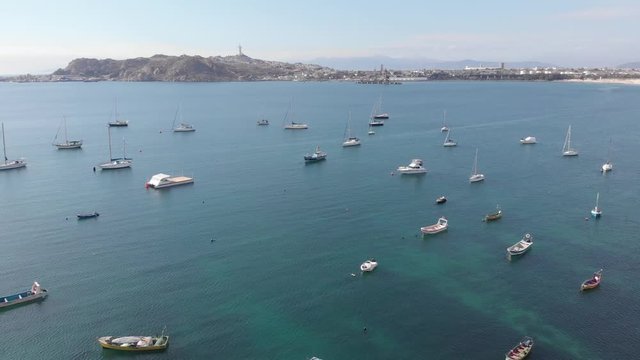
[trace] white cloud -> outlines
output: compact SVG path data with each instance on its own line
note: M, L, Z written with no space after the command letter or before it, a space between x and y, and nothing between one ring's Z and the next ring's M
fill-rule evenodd
M607 6L609 7L596 7L583 9L559 14L558 14L553 17L564 19L598 21L615 20L625 18L630 18L637 17L640 13L640 7L636 6L616 7Z

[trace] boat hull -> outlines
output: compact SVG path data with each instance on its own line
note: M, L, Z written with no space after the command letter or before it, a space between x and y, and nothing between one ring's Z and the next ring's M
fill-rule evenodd
M396 171L401 174L409 175L416 174L423 174L427 173L427 169L425 168L420 169L416 169L404 167L398 167Z
M578 152L575 150L568 150L563 152L563 156L571 157L574 156L578 156Z
M97 213L85 214L77 214L78 221L79 220L94 218L97 218L99 215L99 213L95 212Z
M15 160L2 164L0 164L0 171L3 170L7 170L21 168L26 167L26 162L19 160Z
M130 168L131 166L131 161L113 161L108 163L100 164L99 167L104 170L113 170L117 169Z
M126 127L128 126L128 122L126 121L118 121L114 122L110 122L107 124L111 127Z
M369 126L376 127L380 126L384 126L384 121L370 121L369 124Z
M474 175L469 178L469 182L472 183L483 181L485 180L484 175L480 174L475 174L477 175Z
M97 340L102 348L107 349L122 351L140 352L161 351L165 350L168 346L169 342L169 336L163 336L158 340L160 340L158 345L154 345L141 347L133 346L124 346L116 344L109 343L109 339L113 337L110 336L106 337L102 337ZM159 338L152 338L157 340Z
M78 149L82 147L82 141L80 141L76 142L65 143L57 144L53 144L59 149Z
M195 129L191 128L193 129L175 129L172 131L177 132L195 132Z

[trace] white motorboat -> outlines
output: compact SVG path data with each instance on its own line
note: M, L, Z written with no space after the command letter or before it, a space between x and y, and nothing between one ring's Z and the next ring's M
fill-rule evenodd
M444 217L440 217L437 222L436 224L431 225L423 227L421 227L421 232L424 234L436 234L444 231L448 229L448 220Z
M146 184L146 188L150 187L155 189L159 189L169 187L193 183L194 182L193 178L184 176L173 176L161 173L151 176L151 178Z
M591 211L591 215L595 217L595 218L599 218L602 214L602 210L599 206L599 191L597 194L595 206Z
M604 174L605 173L612 170L613 169L613 165L610 160L611 156L611 138L610 140L607 161L602 165L601 170Z
M528 251L529 249L533 244L533 238L530 233L526 233L520 241L519 241L515 244L507 248L507 252L510 256L514 256L521 255Z
M2 132L3 150L4 160L0 165L0 170L7 170L25 167L28 164L23 159L13 160L8 160L6 153L6 148L4 130L4 123L2 123Z
M532 136L526 136L528 137L521 138L520 141L521 144L536 144L537 142L537 141L536 137Z
M571 147L571 126L570 124L565 138L565 142L564 142L562 155L565 156L577 156L579 152L575 149Z
M109 151L109 158L110 160L104 163L98 165L101 169L106 170L111 170L127 168L131 167L132 163L132 159L126 157L126 143L123 137L123 154L122 158L113 158L112 155L111 136L110 127L108 127Z
M372 272L378 265L377 261L376 260L372 258L372 259L367 260L363 263L360 266L361 271L366 272Z
M447 134L445 138L445 140L443 144L444 147L452 147L457 146L457 142L456 142L452 139L451 139L450 135L452 131L449 129L448 131L447 129Z
M473 169L472 174L469 179L470 183L483 181L485 179L484 174L478 172L477 163L478 153L478 149L476 149L476 151Z
M397 168L397 172L401 174L422 174L427 172L427 170L423 165L423 161L420 159L412 159L411 163L409 165L405 166L401 166Z
M77 149L82 147L83 141L81 140L69 140L67 136L67 128L66 117L63 117L63 121L59 127L55 137L53 141L53 145L60 149ZM64 125L64 142L56 142L61 128Z

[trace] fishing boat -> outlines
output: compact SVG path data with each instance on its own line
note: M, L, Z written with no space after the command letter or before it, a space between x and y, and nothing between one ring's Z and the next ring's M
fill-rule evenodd
M66 117L63 117L63 121L59 127L53 141L53 145L60 149L77 149L82 147L83 141L81 140L68 140L67 133L67 126ZM61 127L64 127L64 142L56 142L60 131Z
M596 218L598 218L602 215L602 211L600 207L599 206L599 192L598 192L596 197L596 201L595 206L591 211L591 215Z
M169 343L169 336L164 335L164 328L161 336L126 336L122 337L104 336L97 339L102 348L115 350L128 351L136 351L140 352L149 351L161 351L166 349Z
M8 160L6 152L6 148L4 128L4 123L2 123L2 135L3 151L3 155L4 159L3 163L0 163L0 170L7 170L25 167L28 164L23 159L15 160Z
M484 174L480 173L478 173L477 163L478 155L478 149L476 149L475 157L474 162L472 173L469 179L470 184L471 183L483 181L485 179Z
M373 115L373 119L380 120L390 119L389 118L389 114L385 112L382 111L382 97L380 96L378 101L374 109Z
M31 302L38 300L44 299L48 294L46 289L41 288L40 284L36 280L32 285L31 289L26 291L11 295L2 297L0 297L0 308L5 308L20 304Z
M269 121L266 119L260 119L262 120L258 120L257 123L258 126L267 126L269 125Z
M505 354L505 360L521 360L527 357L531 351L534 344L533 338L527 336L522 339L519 344L514 347L509 351Z
M79 220L87 219L91 218L95 218L99 216L99 213L94 211L95 212L89 213L81 213L77 214L78 221Z
M457 146L457 142L456 142L450 137L450 133L453 132L449 129L445 138L445 140L443 144L444 147L452 147Z
M436 234L444 231L448 229L448 220L444 217L440 217L437 222L436 224L431 225L423 227L421 227L421 232L426 235L427 234Z
M562 154L564 156L577 156L579 152L575 149L571 147L571 126L570 124L566 135L565 140L563 147Z
M343 147L348 147L357 146L361 145L360 140L360 139L352 135L351 131L350 122L351 118L351 114L349 111L349 117L347 123L347 125L345 131L345 140L342 144Z
M293 100L291 100L289 104L289 107L286 112L283 120L284 124L285 122L284 129L289 130L297 130L308 129L308 125L305 123L301 123L293 121L295 113L293 111Z
M327 155L327 153L320 150L319 146L316 146L316 148L314 152L310 154L306 154L304 157L305 162L308 163L321 161L326 159Z
M114 111L114 120L109 122L108 125L111 127L127 127L128 125L128 121L126 120L118 119L119 115L117 109L117 99L115 100Z
M436 199L436 204L443 204L447 202L447 198L445 196L441 196Z
M599 286L602 279L602 273L603 269L601 269L596 272L593 275L590 279L584 281L581 285L581 291L593 289Z
M507 248L507 252L509 256L514 256L521 255L527 252L533 244L533 238L530 233L526 233L522 238L522 239L513 245Z
M423 165L423 161L420 159L412 159L411 163L409 165L405 166L399 166L396 171L401 174L423 174L427 172L427 170Z
M126 168L130 168L132 164L132 159L126 157L126 143L123 137L123 154L122 158L112 158L111 132L110 127L107 127L108 131L109 153L109 158L110 160L104 163L97 165L103 170L113 170Z
M443 113L443 119L442 123L441 132L448 132L450 130L449 127L446 126L446 110L444 110Z
M174 119L172 125L173 132L194 132L196 129L190 124L184 122L182 117L182 113L179 105L174 116ZM178 118L179 116L180 118L180 122L177 126L175 125Z
M160 174L153 175L149 181L145 185L147 188L152 187L150 188L158 189L176 186L181 185L190 184L194 182L194 178L183 176L173 176L162 173L158 173Z
M613 165L610 160L611 156L610 157L611 149L611 138L610 140L608 152L607 161L602 165L601 170L603 173L607 173L607 172L612 170L613 169Z
M361 271L366 272L372 272L378 265L377 261L376 260L372 258L372 259L367 260L363 263L360 266Z
M502 216L502 210L501 210L498 205L496 208L496 212L485 215L484 219L482 220L486 222L493 221L500 219Z
M533 136L526 136L528 137L521 138L520 141L521 144L535 144L537 143L537 139Z

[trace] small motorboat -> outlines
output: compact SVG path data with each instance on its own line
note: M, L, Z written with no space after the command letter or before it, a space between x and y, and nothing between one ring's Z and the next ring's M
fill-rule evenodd
M505 360L521 360L527 357L531 351L534 344L533 339L527 336L521 340L519 344L506 353Z
M536 138L533 136L526 136L528 137L521 138L520 141L521 144L536 144L537 142Z
M366 272L371 272L376 268L378 264L376 260L372 258L372 259L367 260L363 263L360 266L361 271Z
M291 130L297 130L304 129L308 129L308 125L304 123L297 123L292 121L290 124L285 125L284 129Z
M258 121L257 120L257 125L260 126L267 126L269 125L269 121L266 119L262 119Z
M397 168L397 172L401 174L423 174L427 172L427 170L423 165L423 161L420 159L412 159L411 163L409 165L405 166L401 166Z
M0 297L0 308L10 307L11 306L34 301L44 299L48 294L46 289L41 288L40 284L36 280L32 285L31 289L23 292L3 297Z
M502 212L498 205L498 207L496 208L496 212L485 215L484 219L482 220L485 222L494 221L500 219L502 216Z
M581 291L593 289L599 286L602 278L602 273L603 269L598 270L600 271L595 272L591 278L587 280L584 281L581 285Z
M520 241L513 245L507 248L507 252L510 258L510 256L514 256L521 255L528 251L529 249L533 244L533 238L530 233L526 233Z
M423 227L421 227L421 232L424 234L435 234L439 233L448 229L448 222L446 218L444 217L440 217L437 222L436 224L431 225Z
M99 216L99 214L98 212L95 212L91 213L81 213L77 214L77 218L80 220L83 219L95 218Z
M145 351L161 351L167 348L169 341L169 336L162 335L160 336L126 336L122 337L106 336L98 338L98 342L102 348L125 351L136 351L140 352Z
M607 161L607 162L603 164L601 168L601 172L605 173L612 170L613 168L613 164L609 161Z
M436 204L443 204L447 202L447 198L445 196L441 196L436 199Z

